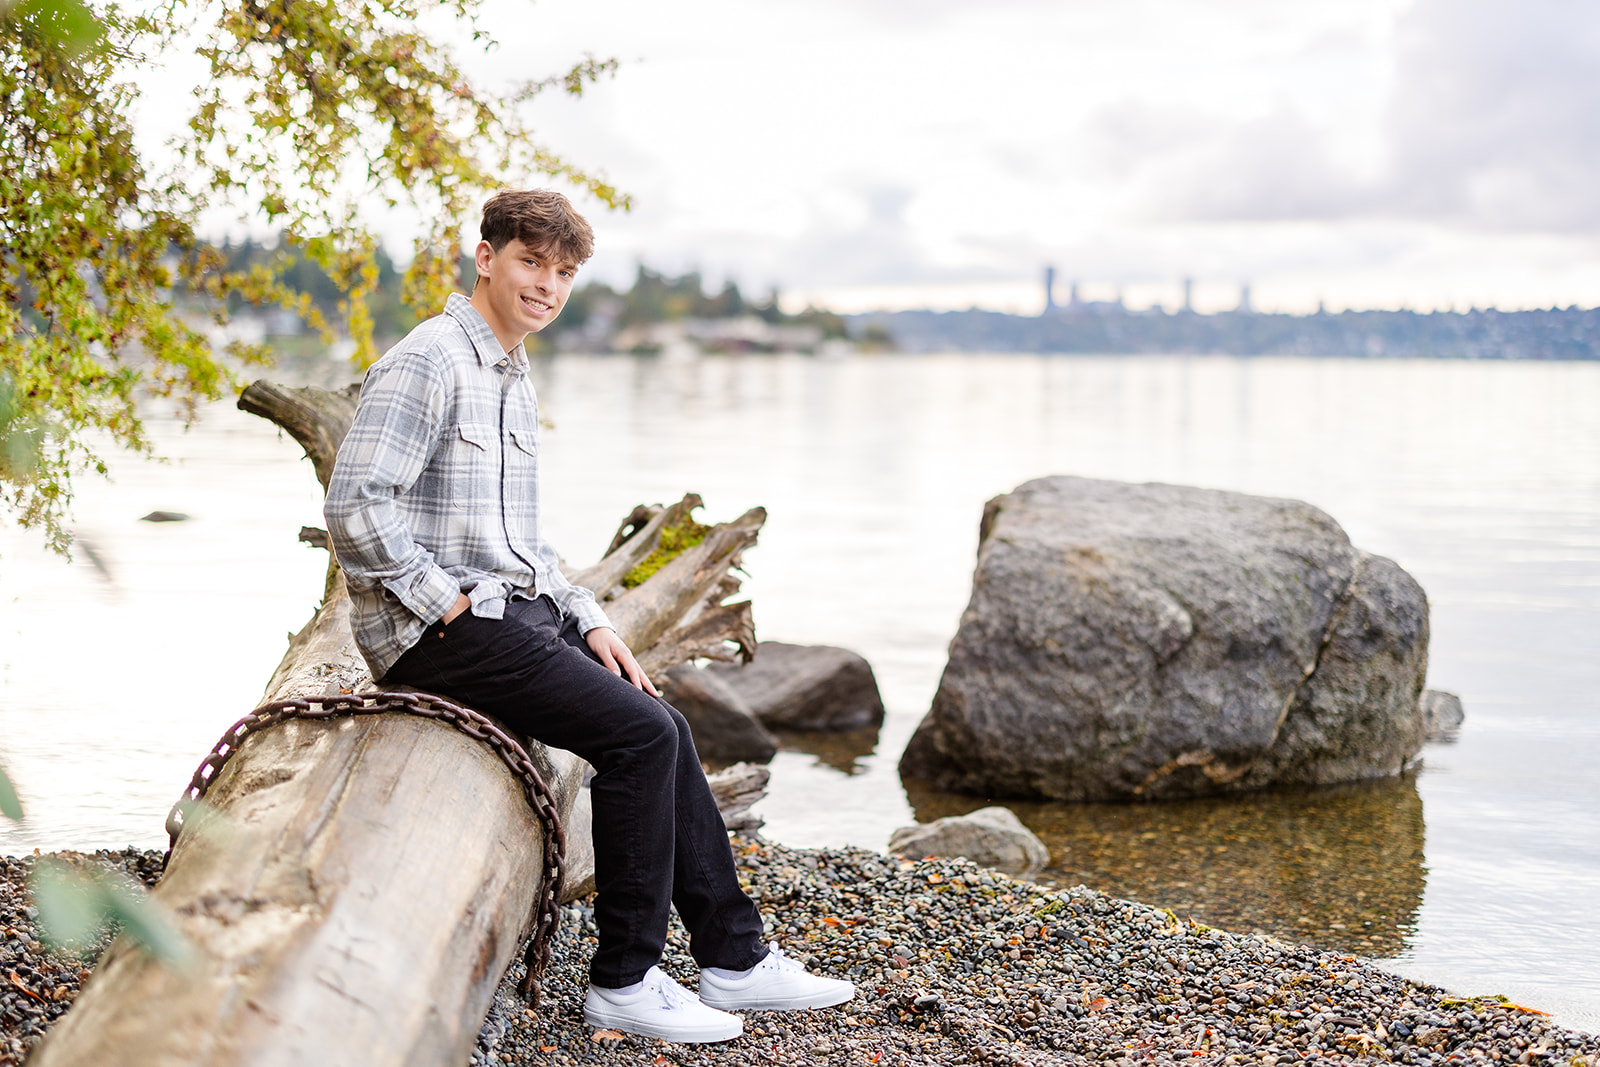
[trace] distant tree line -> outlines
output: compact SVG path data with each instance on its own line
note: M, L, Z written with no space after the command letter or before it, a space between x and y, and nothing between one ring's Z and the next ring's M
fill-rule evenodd
M1600 359L1600 309L1558 308L1525 311L1473 310L1467 312L1351 311L1297 315L1232 311L1213 314L1161 310L1130 311L1115 307L1085 311L1060 310L1034 317L986 311L906 311L848 316L853 337L874 329L887 331L901 350L1130 354L1219 353L1241 355L1281 354L1318 356L1534 359Z
M630 289L618 290L599 280L576 287L563 313L551 327L536 336L540 345L561 344L563 338L581 334L600 339L632 326L689 319L733 319L750 316L772 325L800 325L820 327L825 338L847 337L846 319L832 312L809 307L796 314L785 313L779 306L779 291L773 288L762 301L745 298L736 282L728 279L717 293L708 293L698 270L673 277L640 264Z
M751 316L773 325L810 325L820 327L825 337L842 338L848 336L844 317L811 307L791 316L780 309L777 289L758 301L746 298L737 283L729 279L717 292L708 292L698 270L673 277L640 264L631 287L621 291L598 279L577 285L558 319L548 329L528 338L529 349L538 350L586 336L601 342L626 327L687 319L727 319ZM376 280L365 301L380 349L398 340L420 320L402 299L402 273L381 247L375 253ZM291 252L286 264L276 268L285 287L308 298L310 307L331 319L345 297L332 277L313 259ZM248 239L240 243L225 243L220 250L229 270L242 272L280 257L276 242L265 244ZM470 292L476 274L471 255L460 256L457 279L462 291ZM247 311L243 299L235 293L228 307L234 315Z

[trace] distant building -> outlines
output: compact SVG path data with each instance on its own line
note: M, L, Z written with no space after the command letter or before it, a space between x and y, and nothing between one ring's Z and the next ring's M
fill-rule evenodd
M1240 291L1240 297L1237 309L1238 313L1243 314L1249 314L1253 313L1253 309L1251 301L1251 288L1250 283L1246 282L1241 284Z
M1185 277L1183 280L1183 299L1181 311L1186 312L1193 312L1192 294L1193 290L1193 277Z
M1045 277L1044 281L1045 291L1045 313L1048 314L1056 310L1053 292L1056 270L1052 264L1045 267Z

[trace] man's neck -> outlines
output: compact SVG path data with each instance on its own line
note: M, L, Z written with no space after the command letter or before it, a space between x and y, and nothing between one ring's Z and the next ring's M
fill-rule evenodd
M509 330L499 323L489 305L486 287L476 286L471 294L470 301L494 334L504 351L508 355L524 341L526 333L518 333L514 328Z

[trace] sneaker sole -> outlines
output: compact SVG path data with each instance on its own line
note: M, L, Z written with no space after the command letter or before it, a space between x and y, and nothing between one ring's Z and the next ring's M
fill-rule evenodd
M856 991L853 986L808 997L740 999L736 996L730 997L726 1002L713 998L717 995L702 985L700 999L706 1006L725 1011L740 1010L794 1010L833 1007L853 999Z
M743 1021L737 1018L726 1024L707 1025L696 1028L690 1027L653 1026L629 1016L619 1014L613 1015L586 1005L584 1011L585 1021L592 1026L623 1031L641 1036L659 1038L678 1043L714 1043L732 1040L741 1036L743 1032Z

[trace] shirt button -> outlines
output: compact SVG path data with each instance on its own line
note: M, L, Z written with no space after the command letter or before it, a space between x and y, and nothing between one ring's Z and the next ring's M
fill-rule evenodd
M501 359L497 364L497 366L506 367L509 362L505 359Z

